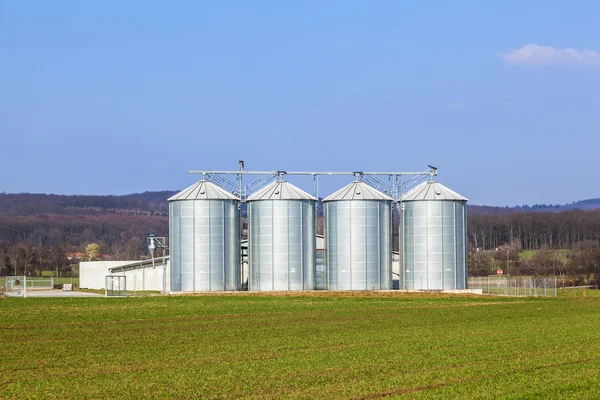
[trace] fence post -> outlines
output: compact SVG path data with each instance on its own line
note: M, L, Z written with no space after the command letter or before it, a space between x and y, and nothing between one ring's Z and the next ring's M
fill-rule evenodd
M500 275L498 275L497 288L497 295L499 295L500 279Z
M555 275L554 280L554 297L557 297L557 280Z

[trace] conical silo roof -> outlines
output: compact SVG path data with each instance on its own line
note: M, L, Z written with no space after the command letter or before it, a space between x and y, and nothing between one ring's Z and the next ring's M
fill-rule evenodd
M311 200L316 201L316 198L286 181L276 181L265 187L248 197L247 201L268 200Z
M402 197L402 201L434 201L438 200L451 201L468 201L468 199L435 181L427 181L429 182L424 182L409 191Z
M167 201L196 200L240 200L240 199L217 185L209 181L201 180L192 185L171 197Z
M349 184L323 199L324 202L332 201L353 200L382 200L387 201L392 200L392 198L363 182L356 181Z

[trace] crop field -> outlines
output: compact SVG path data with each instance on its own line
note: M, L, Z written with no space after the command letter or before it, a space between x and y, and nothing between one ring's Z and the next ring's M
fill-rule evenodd
M342 399L418 398L490 398L530 399L539 398L597 398L600 391L600 299L597 295L569 298L512 298L388 293L321 293L274 295L251 294L127 298L0 299L0 398L196 398L211 399L249 398L260 399L305 398Z

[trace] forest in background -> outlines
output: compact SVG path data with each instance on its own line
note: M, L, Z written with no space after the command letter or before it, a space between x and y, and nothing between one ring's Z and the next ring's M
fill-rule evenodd
M168 205L166 200L176 191L164 191L116 196L69 196L38 194L0 194L0 275L19 274L37 274L41 271L55 271L57 275L65 276L73 273L73 266L85 257L85 246L91 243L99 244L101 259L138 260L147 253L145 239L151 233L161 236L168 236ZM468 205L468 241L470 274L487 275L499 267L508 268L508 274L565 274L586 282L596 282L600 276L600 212L595 211L600 200L594 199L564 205L543 205L515 207L493 207ZM317 226L318 234L323 232L322 211L319 206ZM525 259L521 256L525 250L536 250L531 257ZM398 250L398 229L394 228L395 250Z
M115 196L74 196L39 194L0 194L0 275L36 275L43 271L53 271L56 276L69 276L77 273L76 266L79 262L90 258L85 252L85 247L92 242L98 244L100 252L93 259L128 260L141 259L147 252L145 238L152 233L161 236L168 236L168 208L167 199L177 192L173 191L161 191Z

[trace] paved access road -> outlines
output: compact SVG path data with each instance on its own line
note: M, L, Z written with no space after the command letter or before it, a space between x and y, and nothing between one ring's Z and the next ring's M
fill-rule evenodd
M103 297L103 295L101 294L82 292L76 291L48 290L44 290L42 291L38 290L33 291L27 291L26 297L30 298L37 297Z

